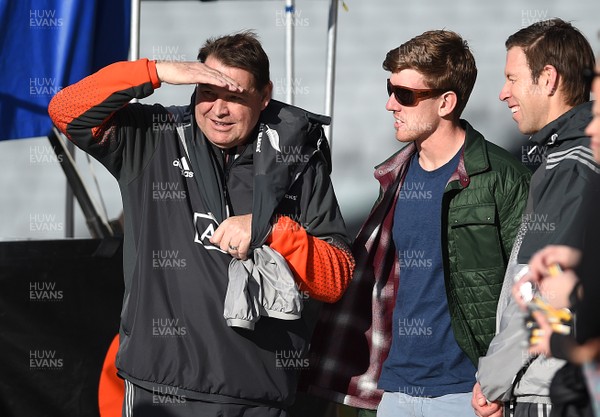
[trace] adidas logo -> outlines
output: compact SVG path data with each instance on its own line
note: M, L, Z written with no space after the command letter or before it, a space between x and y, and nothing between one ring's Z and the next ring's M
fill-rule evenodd
M183 157L179 159L175 159L173 162L173 166L177 167L180 169L181 175L187 178L191 178L194 177L194 174L190 167L186 158L187 157Z

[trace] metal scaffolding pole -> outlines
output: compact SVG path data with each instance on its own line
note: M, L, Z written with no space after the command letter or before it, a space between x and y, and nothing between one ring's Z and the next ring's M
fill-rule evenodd
M141 6L140 4L141 0L131 0L131 12L130 35L130 60L133 61L139 59L140 31L140 10Z
M294 104L294 93L293 89L294 83L294 15L295 11L294 0L286 0L285 11L286 33L286 102L290 104Z
M329 13L327 43L327 61L325 107L325 113L328 117L333 115L334 90L335 80L335 66L336 52L337 30L338 8L339 0L331 0ZM330 147L332 150L332 130L333 120L330 126L325 126L325 133L329 141Z

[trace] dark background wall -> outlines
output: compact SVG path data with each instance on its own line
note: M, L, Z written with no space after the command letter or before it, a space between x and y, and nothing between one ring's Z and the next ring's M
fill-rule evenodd
M98 417L98 384L105 355L111 341L117 333L123 292L122 259L119 240L79 240L0 242L0 417Z

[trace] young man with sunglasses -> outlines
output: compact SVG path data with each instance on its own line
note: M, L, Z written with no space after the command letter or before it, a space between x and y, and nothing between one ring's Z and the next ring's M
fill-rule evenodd
M526 201L530 172L506 151L489 142L466 121L460 119L476 80L477 71L474 58L464 40L456 32L436 30L424 33L389 51L382 66L391 73L387 83L389 98L385 108L393 114L396 140L406 146L375 169L375 177L381 184L380 195L354 243L353 250L357 264L353 280L341 301L325 309L320 328L314 333L309 392L362 409L358 414L384 417L417 416L473 416L470 402L478 358L484 355L495 331L496 306L509 256Z
M479 360L478 381L473 390L473 405L476 415L483 417L501 417L503 407L516 417L539 417L549 415L551 407L562 406L563 399L550 396L550 386L555 376L562 375L564 362L541 355L531 355L528 349L530 332L524 327L525 312L520 311L511 293L514 278L520 275L535 253L548 245L562 245L593 254L600 246L595 227L600 174L600 167L593 157L590 140L585 131L591 119L590 82L582 74L594 69L594 55L590 44L579 30L561 19L551 19L522 28L506 40L505 83L500 93L500 100L506 102L520 131L530 136L529 140L543 157L543 162L533 175L526 210L519 235L514 245L511 260L498 306L498 333L491 342L488 353ZM552 410L553 415L568 415L558 410ZM593 279L597 279L597 268L594 268ZM581 264L582 270L589 271L588 266ZM573 388L574 380L566 384ZM587 337L580 332L577 337Z

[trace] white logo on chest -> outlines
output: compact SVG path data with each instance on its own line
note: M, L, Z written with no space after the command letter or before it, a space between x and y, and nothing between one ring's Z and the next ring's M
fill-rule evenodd
M194 242L202 245L206 250L217 250L223 253L227 253L211 243L210 240L214 234L219 225L219 224L213 214L209 212L210 213L194 213L194 217L195 235Z

